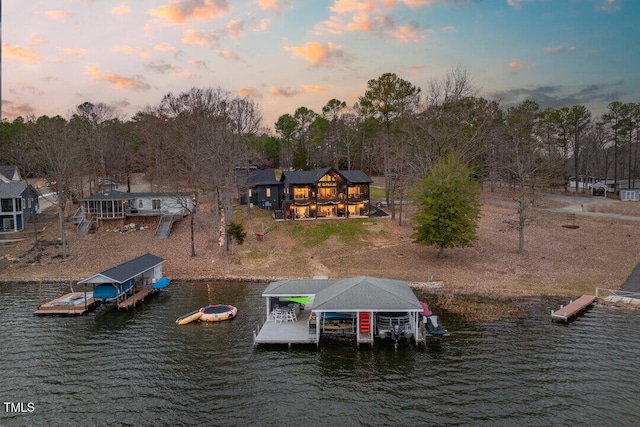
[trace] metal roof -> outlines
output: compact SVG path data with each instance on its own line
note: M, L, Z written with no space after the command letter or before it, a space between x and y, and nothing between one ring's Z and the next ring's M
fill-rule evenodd
M277 296L298 296L315 295L312 311L352 312L357 311L412 311L419 312L423 310L422 306L406 281L365 276L343 279L293 279L271 283L263 293L264 297Z
M78 284L87 283L123 283L143 273L152 269L166 261L164 259L149 253L146 254L106 270L78 282Z

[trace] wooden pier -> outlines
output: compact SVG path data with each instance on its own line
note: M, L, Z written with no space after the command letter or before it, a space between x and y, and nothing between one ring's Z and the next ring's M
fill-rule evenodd
M596 296L588 295L584 295L574 301L570 301L568 305L559 307L560 309L551 312L552 321L556 320L561 321L567 322L571 320L580 313L584 312L593 306L596 300Z
M153 289L150 285L140 289L135 289L134 293L130 296L122 301L118 303L118 309L123 309L127 310L135 306L139 303L143 301L147 296L153 292Z
M94 299L91 292L72 292L41 305L40 305L33 315L44 316L48 315L55 316L77 316L82 315L92 310L100 303Z

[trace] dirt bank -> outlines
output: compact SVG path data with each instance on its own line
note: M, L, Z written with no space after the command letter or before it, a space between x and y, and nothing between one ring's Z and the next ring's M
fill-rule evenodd
M639 261L640 235L636 219L640 218L640 204L607 201L594 207L584 205L579 199L544 198L533 211L526 232L525 254L518 254L517 214L508 197L494 193L484 195L489 202L484 204L478 232L479 239L474 247L447 250L445 259L438 258L436 249L411 243L412 224L399 226L390 219L363 220L365 232L345 241L334 236L315 244L303 244L293 231L301 222L274 222L268 212L252 209L251 219L246 219L243 208L234 214L244 222L248 235L244 245L234 247L232 255L224 256L211 221L210 206L202 205L201 230L195 234L196 257L191 257L189 219L178 222L168 239L155 239L152 227L126 232L101 231L89 235L78 234L71 223L67 224L69 259L61 260L57 226L53 222L39 234L39 244L34 246L33 236L10 247L0 249L0 281L68 281L86 277L147 252L151 252L166 259L166 274L173 279L231 279L268 281L276 278L321 276L338 277L369 275L419 282L438 280L445 284L440 293L518 296L573 296L594 292L596 287L618 289ZM567 213L576 213L575 228L568 228ZM264 240L259 241L254 234L261 229L267 231Z

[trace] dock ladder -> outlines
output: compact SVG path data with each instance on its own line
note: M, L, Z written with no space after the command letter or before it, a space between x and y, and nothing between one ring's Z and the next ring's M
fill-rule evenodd
M366 312L361 312L360 315L360 334L361 338L371 338L370 321L370 313Z

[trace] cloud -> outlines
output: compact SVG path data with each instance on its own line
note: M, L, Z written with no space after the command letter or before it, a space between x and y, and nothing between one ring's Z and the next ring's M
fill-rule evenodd
M115 7L111 10L111 14L114 15L123 15L127 14L131 12L131 9L125 4Z
M242 97L249 97L253 98L260 99L264 96L262 94L258 89L252 88L240 88L236 90L237 94Z
M548 47L544 48L545 52L553 54L557 54L562 52L566 50L563 45L559 45L559 46L552 47Z
M283 3L279 0L257 0L258 7L263 10L265 10L278 13L282 12L283 8Z
M165 52L172 52L176 51L176 48L166 41L155 46L154 49L158 51Z
M188 62L192 65L199 69L207 69L207 66L205 61L201 60L189 60Z
M283 97L287 98L296 96L297 95L311 92L318 93L325 92L326 90L325 88L314 86L301 85L301 89L282 88L273 86L270 89L271 94L278 97Z
M342 47L330 42L323 44L319 42L308 42L303 46L285 46L284 49L290 52L294 55L302 58L309 62L311 67L319 67L321 66L330 67L334 65L334 59L345 56Z
M193 45L210 46L216 44L218 41L218 37L215 33L211 32L203 32L192 29L186 31L184 36L182 40L184 44Z
M133 47L127 45L114 47L111 50L115 52L120 52L125 53L131 55L137 55L145 59L150 59L151 56L146 49L139 47Z
M325 88L317 86L303 85L302 86L301 92L304 93L312 92L315 93L320 93L325 92L328 90Z
M531 100L539 104L542 109L547 108L558 108L575 105L585 105L597 100L608 102L619 99L623 94L619 87L623 85L622 80L611 84L594 84L582 86L577 89L571 89L560 85L552 86L538 86L531 88L516 88L508 90L496 92L489 95L495 99L500 99L502 107L507 108L515 106L526 100Z
M606 12L614 12L619 10L622 6L622 1L620 0L599 0L601 1L600 5L600 9Z
M228 60L240 61L240 57L234 53L230 51L226 50L216 50L216 54L217 54L221 57Z
M19 46L13 46L6 43L2 43L2 51L3 57L10 58L14 58L20 61L30 63L39 63L40 61L38 54L34 51L30 49Z
M62 50L65 55L72 56L78 59L82 59L86 53L86 50L81 48L77 49L63 48Z
M508 67L511 69L521 69L532 68L532 65L524 61L520 60L513 60L508 63Z
M32 106L24 103L20 104L4 99L2 101L2 117L6 118L10 117L14 119L18 117L22 117L25 118L36 114L36 109Z
M146 68L161 74L166 75L170 75L182 77L189 77L193 75L193 73L171 64L167 63L163 61L155 62L146 65Z
M231 8L226 0L169 0L169 4L153 9L146 10L148 14L178 24L182 24L189 20L207 20L216 18L227 14Z
M531 0L507 0L507 4L515 8L520 8L522 3L524 3L529 1Z
M237 38L241 37L244 31L244 23L243 21L231 20L227 25L227 35L231 38Z
M329 18L315 25L314 29L317 34L322 34L326 33L338 35L348 31L355 32L373 33L381 37L392 38L404 43L419 42L424 39L428 32L427 28L414 21L405 22L392 15L393 10L402 4L412 7L427 6L438 0L383 0L379 1L371 0L360 1L356 0L336 0L334 4L330 9L333 13Z
M49 10L51 11L46 11L46 15L53 19L65 21L71 18L72 16L69 12L58 10Z
M92 80L100 80L108 82L114 87L120 89L128 89L138 91L145 91L150 89L150 85L144 82L142 76L136 76L132 78L120 76L113 74L104 74L96 67L88 67L87 69L88 73L92 75Z

